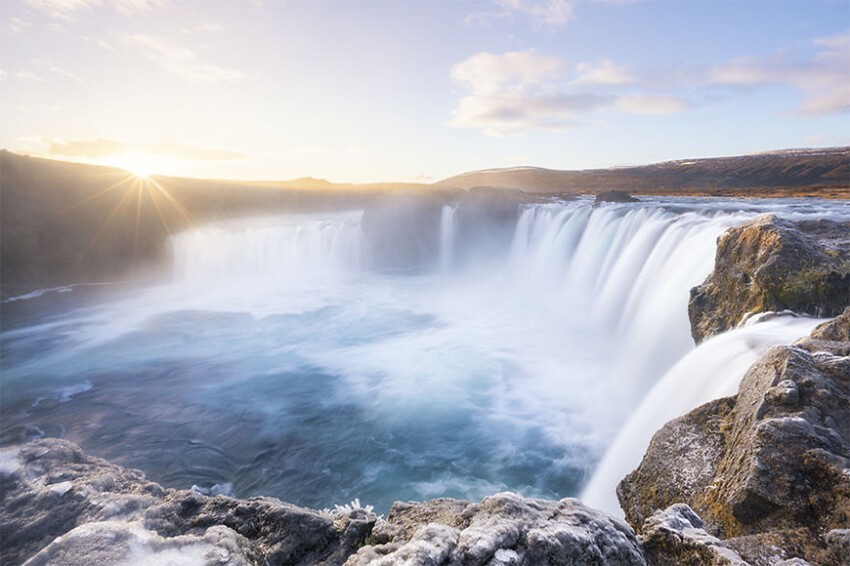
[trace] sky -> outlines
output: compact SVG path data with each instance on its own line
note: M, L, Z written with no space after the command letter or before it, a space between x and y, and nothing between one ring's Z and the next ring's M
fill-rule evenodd
M288 179L310 176L338 182L436 181L468 170L533 165L556 169L584 169L795 148L850 145L850 3L846 0L667 0L0 0L0 147L36 156L121 166L138 172L211 178Z

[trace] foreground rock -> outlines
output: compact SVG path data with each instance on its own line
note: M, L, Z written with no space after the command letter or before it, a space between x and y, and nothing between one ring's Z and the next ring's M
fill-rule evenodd
M486 498L477 504L453 500L439 500L423 503L395 503L387 521L378 522L372 533L373 546L364 547L346 564L352 566L389 566L401 564L466 565L581 565L604 564L641 565L645 562L632 530L622 522L585 506L577 500L548 501L523 498L513 493L502 493Z
M358 505L322 512L301 508L270 498L239 499L164 488L146 480L140 471L128 470L83 453L76 445L64 440L44 439L0 451L0 563L6 565L112 565L132 563L169 563L215 565L384 565L388 564L541 565L593 564L628 565L645 564L633 532L625 523L588 508L576 500L548 501L528 499L507 492L477 502L440 500L423 503L396 503L386 521Z
M794 223L766 213L743 225L727 230L718 240L714 271L703 284L691 290L689 310L693 337L697 343L710 336L735 327L749 315L762 312L787 310L823 317L837 316L850 302L850 222L838 222L823 220Z
M770 563L796 557L818 564L848 564L848 555L841 552L850 546L846 530L850 524L850 356L850 307L841 316L816 328L811 336L792 345L773 348L745 374L736 397L711 402L665 425L654 437L640 466L618 485L618 495L628 521L636 530L670 554L656 525L666 522L654 514L680 502L689 505L708 536L724 539L721 546L737 553L741 559L751 563Z

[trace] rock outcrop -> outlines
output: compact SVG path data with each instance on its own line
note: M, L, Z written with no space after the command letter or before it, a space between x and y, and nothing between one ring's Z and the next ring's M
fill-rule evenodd
M596 564L641 565L645 562L632 530L622 522L587 507L574 498L555 501L529 499L510 493L500 493L475 503L452 500L438 500L422 503L395 503L386 521L379 521L372 532L372 545L363 548L345 564L349 566L389 566L401 564L472 565L506 566L511 565L589 565Z
M689 313L693 337L697 343L715 334L735 327L752 314L770 311L791 310L798 313L824 317L836 316L850 304L850 222L823 220L794 223L771 214L765 214L723 233L718 240L714 271L703 284L691 290Z
M619 484L617 492L629 523L645 537L657 530L650 519L658 511L678 503L686 503L701 519L708 534L721 539L744 559L756 563L764 559L763 553L769 552L779 559L801 558L817 564L847 564L836 557L846 543L846 530L850 522L850 356L850 307L841 316L816 328L809 337L791 346L774 347L746 373L735 398L722 399L707 404L665 425L654 437L640 466Z
M596 194L593 205L598 205L606 202L619 203L628 203L639 202L639 199L632 197L628 192L617 190L611 190L609 191L603 191Z
M582 505L578 500L545 501L525 498L511 493L497 494L478 503L445 499L422 503L396 503L386 520L355 504L320 513L264 497L241 500L220 495L210 496L191 490L170 490L146 480L141 472L126 469L89 456L72 443L57 439L43 439L0 451L0 563L31 566L148 563L169 563L240 566L255 565L472 565L645 565L634 531L623 522Z

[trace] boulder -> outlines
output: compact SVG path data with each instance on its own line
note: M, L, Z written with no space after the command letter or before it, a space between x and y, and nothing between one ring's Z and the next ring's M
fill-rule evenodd
M773 347L745 374L736 397L712 402L664 426L654 437L640 466L618 485L618 496L631 526L644 535L645 523L656 511L684 502L703 519L706 532L721 539L737 539L746 552L758 555L758 548L778 548L786 559L801 558L817 564L834 564L831 548L844 543L837 533L831 543L823 534L850 525L850 357L841 354L850 346L846 341L823 338L842 338L850 317L849 308L838 319L818 327L810 337L790 346Z
M687 505L679 503L664 510L659 510L646 519L640 539L648 563L654 566L750 566L735 550L725 545L722 541L708 533L705 529L701 519Z
M603 564L608 565L641 565L645 562L632 530L624 523L585 506L575 498L552 501L524 498L514 493L501 493L484 499L479 503L446 499L422 503L395 503L385 522L380 520L373 531L372 546L363 547L345 566L438 565L541 565Z
M796 223L765 213L740 226L727 230L718 239L714 270L704 283L692 289L689 305L692 336L697 343L713 335L735 327L752 314L773 311L791 310L797 313L823 317L836 316L850 304L850 223L825 220Z

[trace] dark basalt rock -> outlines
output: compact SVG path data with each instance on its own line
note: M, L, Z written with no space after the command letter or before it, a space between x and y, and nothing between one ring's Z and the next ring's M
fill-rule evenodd
M628 203L639 202L639 199L632 197L628 192L617 190L613 190L609 191L605 191L597 193L594 202L594 206L604 203Z
M704 283L692 289L689 307L692 335L697 343L713 335L735 327L752 314L773 311L791 310L798 313L824 317L836 316L850 304L850 223L825 220L796 223L781 219L772 214L764 214L743 225L729 229L718 240L714 270Z
M844 543L839 533L826 540L825 533L850 525L850 357L845 355L850 345L846 338L850 315L850 307L835 320L818 327L810 337L790 346L774 347L744 375L736 398L717 400L665 425L654 437L640 466L622 481L617 492L629 523L640 533L648 529L646 522L656 511L683 502L701 517L710 536L735 540L742 555L757 555L759 547L788 558L801 558L817 564L838 564L831 549Z
M519 190L483 187L474 187L468 191L458 205L455 215L457 238L457 255L460 262L473 261L483 258L491 258L507 251L513 238L522 205L535 200ZM478 253L477 257L471 257L466 252Z
M415 271L435 265L438 261L440 228L442 208L445 202L445 195L441 193L409 192L398 192L386 196L370 203L365 209L362 221L362 228L366 243L369 263L378 270Z

